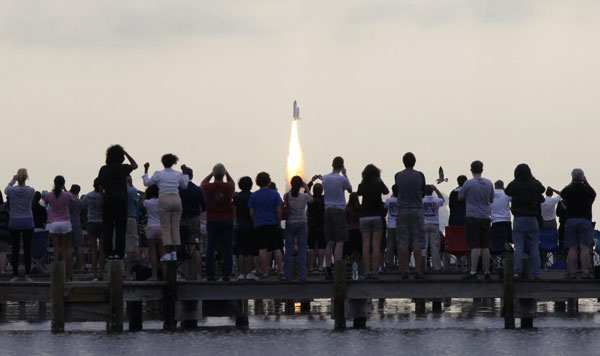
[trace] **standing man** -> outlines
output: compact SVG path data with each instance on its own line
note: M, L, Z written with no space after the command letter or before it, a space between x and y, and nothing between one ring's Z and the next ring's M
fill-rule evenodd
M213 168L212 172L202 181L201 186L206 198L207 216L207 230L208 238L206 256L207 281L216 281L214 263L217 240L221 240L224 252L223 261L223 272L222 281L229 281L232 270L233 258L233 220L234 214L232 200L233 195L235 191L235 184L233 179L222 164L218 163ZM225 183L224 178L225 176L227 180ZM213 182L209 181L214 178Z
M557 205L561 200L560 192L548 186L546 190L546 197L541 205L542 225L542 230L557 230L556 213ZM553 196L555 192L558 196Z
M423 199L425 195L425 178L423 173L414 169L416 158L412 152L408 152L402 158L405 169L399 172L395 176L395 183L398 190L397 203L396 244L400 254L402 273L402 279L409 279L408 269L410 257L409 248L412 246L415 264L415 278L418 279L422 278L421 263L421 251L425 246L424 214L423 205Z
M345 209L346 208L345 191L352 192L352 187L348 179L343 158L338 156L333 159L332 166L332 173L322 176L322 182L324 193L324 203L325 207L324 226L324 232L326 243L325 255L326 269L326 280L333 279L333 275L331 267L332 263L332 253L335 244L334 260L338 261L342 259L344 242L348 240L348 228Z
M206 209L206 205L203 190L192 182L193 176L193 170L183 164L181 168L183 174L189 176L189 181L186 189L178 188L182 204L182 214L180 226L180 231L181 243L189 255L198 262L196 268L202 270L202 259L201 255L202 251L197 251L197 246L196 239L200 240L201 236L200 229L200 213ZM197 270L193 272L197 275Z
M103 225L104 247L105 254L108 259L122 259L125 254L125 238L127 226L127 178L133 170L137 169L138 165L130 155L119 145L113 145L108 148L106 154L106 164L99 170L98 179L103 195ZM130 164L122 164L126 156ZM113 243L113 230L116 236L114 245Z
M592 205L596 196L594 189L590 186L582 169L574 169L571 174L572 176L572 182L559 193L566 205L566 216L565 237L564 246L569 249L567 263L568 278L575 278L577 266L577 250L579 246L580 252L581 264L584 278L592 278L589 270L591 265L590 260L590 248L593 237L592 214Z
M425 256L427 259L428 253L426 252L430 251L432 258L432 264L434 271L440 271L442 268L440 253L440 241L441 243L439 224L439 208L443 207L445 200L441 192L433 185L427 185L425 188L425 197L423 198L424 214L425 246ZM437 197L432 196L435 191Z
M493 251L496 250L508 251L512 242L512 231L511 220L510 203L512 198L506 195L504 191L504 184L502 180L499 180L494 183L495 190L494 191L494 201L491 206L491 220L492 224L491 228L491 232Z
M490 228L491 204L494 200L494 190L491 180L481 177L483 170L483 163L477 160L471 163L471 170L473 178L465 182L458 194L458 199L466 203L465 234L467 245L471 252L471 270L470 274L464 277L464 280L477 280L477 268L480 255L482 258L485 280L490 280L490 254L489 250L490 242Z
M454 189L451 193L449 197L449 205L450 213L448 226L464 226L466 210L465 202L458 199L458 195L462 187L467 180L467 176L461 175L457 177L458 187Z

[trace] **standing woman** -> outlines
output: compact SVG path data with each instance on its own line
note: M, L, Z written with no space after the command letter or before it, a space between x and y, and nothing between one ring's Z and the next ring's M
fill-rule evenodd
M152 275L149 280L154 281L158 280L158 259L157 255L159 251L162 257L164 254L164 250L161 238L161 229L158 204L159 194L159 189L157 185L151 185L146 189L143 202L143 205L146 210L148 219L147 218L146 235L148 242L151 267L152 271Z
M161 261L177 261L176 247L180 245L180 224L182 212L182 205L179 193L179 188L186 189L188 185L189 179L189 175L184 175L180 172L170 168L177 163L178 157L170 153L162 156L161 161L165 168L160 171L156 171L150 179L148 176L149 163L144 163L144 169L143 182L146 187L156 184L159 189L158 207L162 240L167 252L162 256ZM184 164L181 169L185 168Z
M87 194L86 194L82 201L83 206L87 207L87 217L88 221L87 228L87 232L88 242L91 248L91 265L93 276L93 281L102 280L105 261L103 237L103 198L101 194L101 189L98 178L96 178L93 184L95 190ZM100 274L99 276L97 266L99 257Z
M49 222L47 228L52 239L53 243L56 261L64 261L69 256L68 252L69 248L69 239L72 228L69 210L69 203L75 200L72 194L65 189L65 181L64 177L59 175L54 178L54 189L45 196L44 200L50 207L48 220Z
M21 237L23 241L24 260L25 268L25 280L31 282L30 274L31 264L31 244L34 226L32 210L32 204L35 193L34 189L24 184L28 178L27 169L21 168L9 183L5 190L10 206L9 225L8 223L12 244L12 256L13 277L10 281L18 281L19 253L20 251ZM17 182L17 186L13 185Z
M362 236L362 251L363 261L367 278L374 278L377 272L380 260L380 245L383 228L382 216L384 215L384 204L382 200L382 195L389 194L389 190L380 178L380 171L374 164L368 164L362 172L362 181L359 185L357 193L363 197L361 208L359 213L360 219L360 229ZM372 248L372 257L371 253Z
M284 262L285 278L290 281L291 277L292 254L295 246L297 243L299 260L298 265L298 278L302 281L307 279L307 265L306 261L307 255L307 205L312 202L312 197L307 186L299 176L294 176L291 180L291 190L286 194L284 199L287 203L289 208L289 215L286 222L285 233L285 249ZM300 193L300 188L304 188L304 193Z

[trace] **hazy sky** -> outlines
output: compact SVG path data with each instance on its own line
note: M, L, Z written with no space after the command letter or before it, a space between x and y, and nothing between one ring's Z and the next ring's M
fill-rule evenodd
M235 178L267 170L279 185L283 183L294 98L301 107L300 135L309 174L328 172L334 155L345 156L350 177L357 186L362 168L369 162L382 168L384 181L391 186L393 174L402 168L401 155L410 150L417 155L417 167L432 181L442 164L452 181L440 187L446 194L455 186L454 177L467 172L471 160L481 159L487 178L510 180L516 163L528 162L541 182L559 189L569 182L571 168L583 167L591 184L600 188L600 167L597 163L600 98L600 4L595 1L485 1L481 0L429 1L113 1L0 1L0 113L4 143L0 178L8 181L20 166L29 168L32 187L50 190L54 174L64 174L68 184L79 183L88 192L109 144L120 143L141 163L148 160L156 170L162 153L173 152L195 170L198 182L216 162L223 162ZM142 169L134 173L136 185L141 186Z

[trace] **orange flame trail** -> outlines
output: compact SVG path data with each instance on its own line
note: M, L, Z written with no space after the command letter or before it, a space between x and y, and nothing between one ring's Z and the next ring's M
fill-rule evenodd
M298 175L304 179L304 160L298 134L297 120L292 121L291 135L289 145L289 150L287 159L286 180L286 185L289 189L290 185L290 181L292 177Z

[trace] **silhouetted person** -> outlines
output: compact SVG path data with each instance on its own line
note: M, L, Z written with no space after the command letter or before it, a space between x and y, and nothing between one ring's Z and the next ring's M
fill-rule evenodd
M465 202L458 199L458 195L461 188L467 180L467 176L461 175L457 179L458 187L454 189L451 193L449 197L449 208L450 212L449 219L449 226L464 226L464 223L466 211L466 207Z

